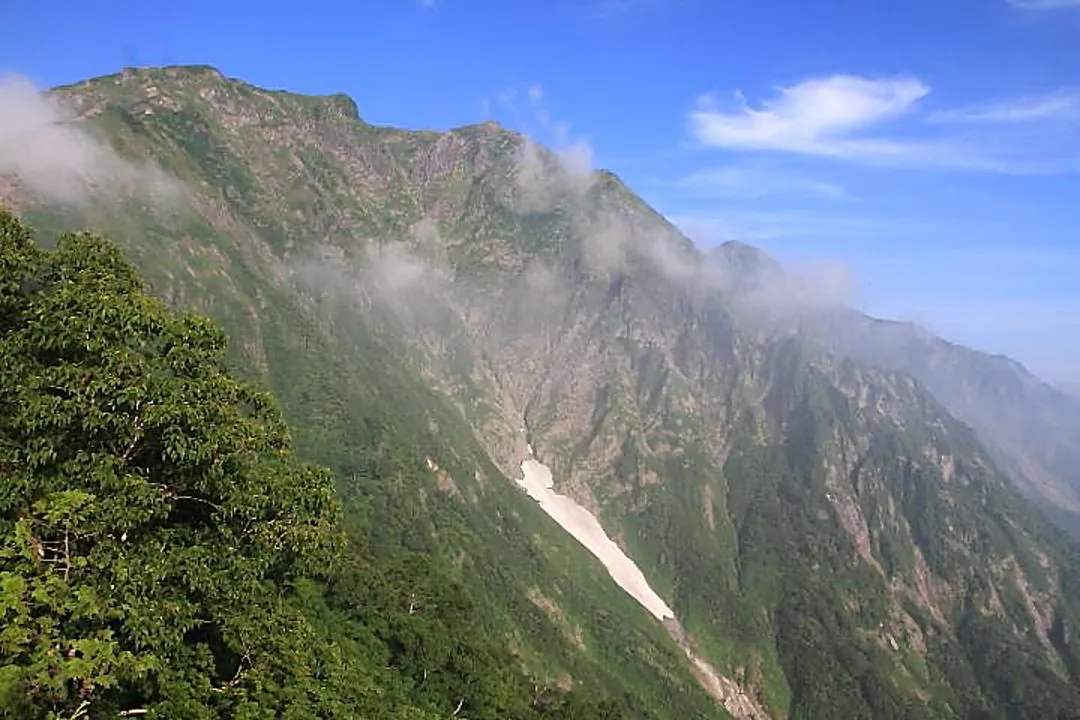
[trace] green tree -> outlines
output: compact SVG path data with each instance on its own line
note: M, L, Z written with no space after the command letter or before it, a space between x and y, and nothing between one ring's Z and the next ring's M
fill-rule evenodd
M9 214L0 213L0 606L0 711L15 717L78 717L154 707L173 717L202 717L228 707L238 710L251 700L288 704L287 679L311 659L312 646L300 647L306 622L287 597L292 580L315 572L339 551L338 508L329 473L298 463L290 449L287 430L271 398L231 377L224 366L225 337L208 319L174 314L144 292L138 275L111 243L87 234L65 235L54 252L38 247L25 227Z

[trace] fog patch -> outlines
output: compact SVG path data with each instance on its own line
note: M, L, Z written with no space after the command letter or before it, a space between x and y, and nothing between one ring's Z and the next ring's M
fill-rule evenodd
M518 94L513 88L499 95L499 104L509 109L526 129L531 125L538 130L533 135L543 135L550 139L551 149L545 148L526 133L516 149L514 168L515 185L518 192L518 207L523 212L546 212L561 204L579 202L586 197L596 181L593 148L584 138L573 138L569 124L553 121L551 112L544 104L544 92L541 86L533 85L525 91L526 107L521 109L517 102Z
M369 245L365 252L367 265L362 272L362 276L371 286L376 287L385 293L396 295L402 292L415 290L426 277L430 277L432 273L422 260L413 255L405 243L398 242L382 245Z
M296 287L316 298L334 301L346 301L358 306L361 311L370 310L375 303L392 311L414 314L429 311L443 304L451 283L447 272L434 259L442 251L442 242L436 224L428 218L413 225L402 239L383 241L370 240L348 249L329 239L288 263L290 275Z
M157 199L175 198L181 186L158 167L148 163L137 163L123 159L110 147L90 134L83 121L57 99L44 94L27 79L17 75L3 75L0 81L0 175L11 177L45 202L80 203L92 196L136 194Z
M795 318L850 306L857 299L858 283L852 272L839 262L823 261L794 265L784 265L757 249L740 243L726 243L707 255L702 265L697 282L706 293L718 293L725 297L730 307L751 320Z
M410 236L420 250L433 251L438 251L442 246L441 240L437 224L433 219L426 217L413 224L410 230Z
M560 204L580 202L586 197L596 178L592 168L592 151L586 142L578 141L561 150L552 152L526 137L520 142L515 154L514 173L515 186L518 191L518 210L536 213L550 211Z

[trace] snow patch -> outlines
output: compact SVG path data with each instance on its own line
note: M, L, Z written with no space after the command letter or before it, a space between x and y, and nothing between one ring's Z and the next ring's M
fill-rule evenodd
M523 478L517 482L529 496L538 502L541 508L565 530L600 560L616 583L662 623L665 619L674 618L674 612L649 585L643 573L636 565L608 536L594 515L568 497L556 493L553 489L553 478L550 468L531 457L521 464Z

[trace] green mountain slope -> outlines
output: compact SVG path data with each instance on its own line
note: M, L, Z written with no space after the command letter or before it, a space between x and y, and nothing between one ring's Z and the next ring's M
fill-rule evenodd
M1060 524L1080 538L1080 401L1039 380L1012 359L977 352L947 342L913 326L844 314L817 332L840 351L911 374L927 387L955 416L971 426L1024 493L1042 506Z
M250 209L237 216L231 203L212 195L192 195L189 190L214 179L212 170L204 176L177 161L177 173L188 185L169 189L159 204L126 187L115 193L104 187L95 202L28 206L13 195L17 207L43 231L85 226L104 231L119 241L139 265L154 292L174 304L211 313L231 333L230 361L241 373L275 390L294 429L298 454L334 468L348 516L377 556L390 559L405 553L422 553L469 590L476 603L475 622L489 637L502 638L521 663L543 679L602 697L615 696L640 717L716 717L715 703L698 687L681 653L668 636L613 585L596 561L537 510L534 504L499 472L462 418L461 409L418 380L402 361L410 351L396 328L400 323L395 315L379 315L369 324L357 322L357 313L372 301L364 292L320 297L299 291L289 279L292 271L303 274L306 253L288 267L249 225ZM180 71L180 82L219 82L221 78L210 70ZM119 133L117 145L130 150L152 140L150 135ZM108 129L119 111L83 109ZM322 105L298 97L285 116ZM235 208L249 208L250 197L237 197ZM339 119L350 131L356 119L343 116Z
M0 428L0 716L14 718L142 717L439 718L464 712L467 717L576 718L621 717L620 705L586 702L580 692L538 686L522 673L504 647L485 636L473 619L469 594L420 554L374 558L356 535L347 546L329 472L298 463L273 399L232 378L224 367L225 337L202 316L172 314L143 292L139 277L109 242L86 235L65 235L56 252L42 252L26 229L5 212L0 215Z
M77 112L79 126L128 159L125 169L150 159L174 181L143 189L111 173L75 204L29 182L13 183L4 196L43 229L87 225L107 231L127 248L158 296L212 314L230 331L235 368L275 389L296 432L299 453L334 467L346 510L381 558L409 549L427 554L476 594L479 624L543 677L622 696L637 716L713 716L721 711L693 679L685 648L742 688L717 700L738 716L815 718L1078 717L1080 652L1070 631L1080 619L1076 550L1021 498L973 433L909 377L836 352L790 318L832 306L816 289L793 283L754 249L731 244L706 257L609 173L588 171L490 123L434 134L369 126L346 97L315 98L262 90L201 67L130 71L55 91ZM527 443L553 469L558 489L594 512L676 612L679 622L662 629L615 587L592 559L512 485Z

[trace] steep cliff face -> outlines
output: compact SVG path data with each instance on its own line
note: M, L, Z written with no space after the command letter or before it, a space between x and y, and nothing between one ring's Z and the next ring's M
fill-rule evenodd
M1038 448L1019 418L971 428L959 423L1034 393L955 361L959 348L932 354L911 340L903 363L877 341L866 319L837 308L835 300L745 245L730 244L704 255L611 174L592 171L491 123L436 134L368 126L345 97L314 98L260 90L203 67L132 71L57 90L87 131L125 158L121 167L153 168L169 181L151 191L102 178L76 202L23 179L4 186L5 198L46 228L89 223L123 240L157 292L175 304L200 308L218 317L236 337L235 363L279 390L305 452L338 468L344 494L360 497L382 547L406 542L439 553L482 588L493 632L506 632L526 662L546 671L633 692L654 713L674 682L688 698L671 712L705 712L690 677L715 696L717 686L748 700L729 708L765 708L774 717L1074 717L1080 702L1080 649L1070 631L1080 619L1076 551L1023 500L999 467L1030 481L1037 467L1019 464L1020 447L1051 483L1068 486L1069 408L1046 414L1031 402L1029 415L1056 428L1062 443ZM597 579L580 552L512 486L528 443L553 471L555 488L598 516L607 532L637 563L680 621L671 638L603 578ZM359 448L406 441L432 474L430 486L403 488L370 479ZM936 384L924 376L945 365Z

